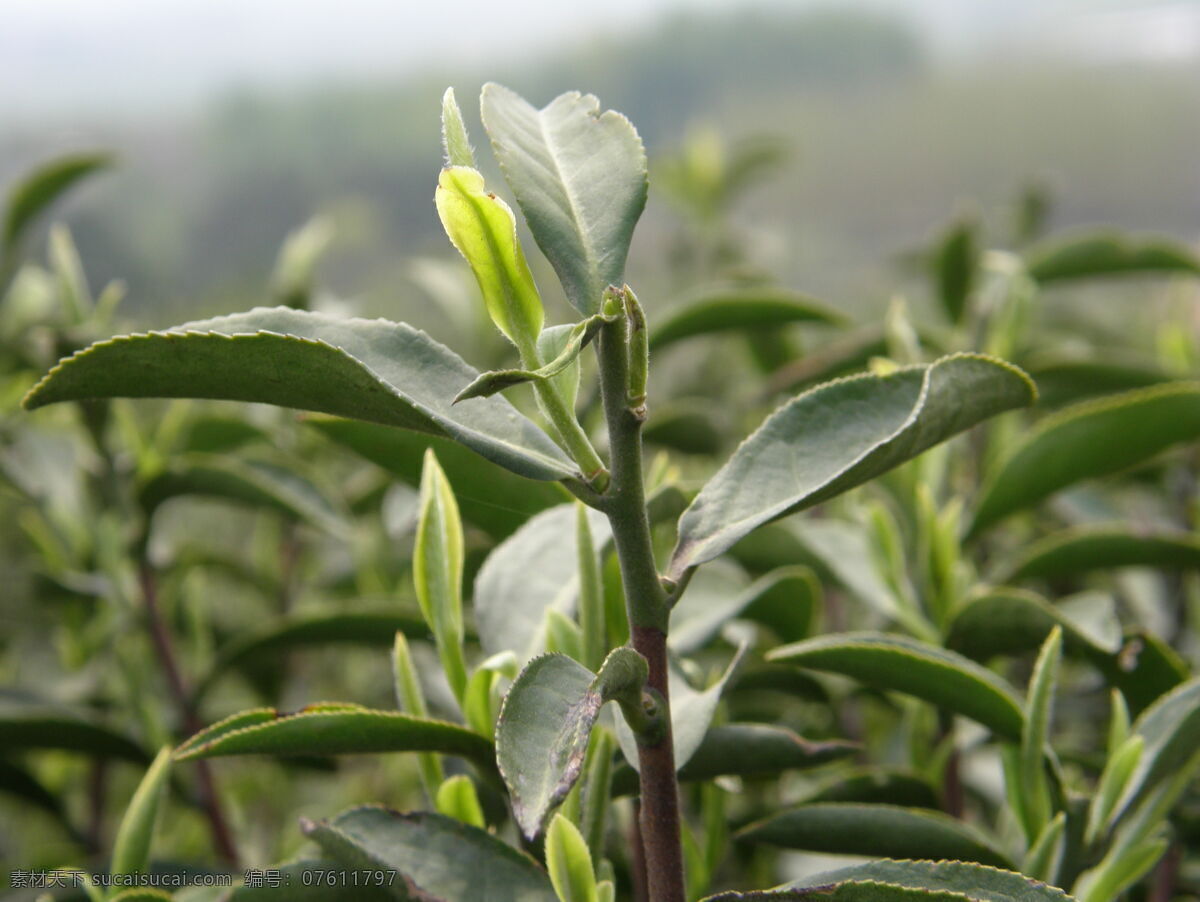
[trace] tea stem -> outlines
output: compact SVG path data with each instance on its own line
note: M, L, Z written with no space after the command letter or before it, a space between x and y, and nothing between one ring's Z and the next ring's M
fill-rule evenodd
M649 664L648 689L655 690L661 701L665 729L657 742L638 746L640 785L639 824L650 898L657 902L682 902L685 898L684 867L681 843L679 797L674 760L667 677L667 621L670 607L654 559L644 493L641 434L645 409L629 406L630 369L626 319L621 317L601 328L598 350L602 399L607 422L610 448L611 480L602 507L610 522L621 571L633 646Z

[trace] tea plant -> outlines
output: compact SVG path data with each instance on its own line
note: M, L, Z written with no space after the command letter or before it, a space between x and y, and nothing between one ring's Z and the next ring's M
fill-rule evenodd
M1026 323L1041 285L1116 270L1200 271L1186 248L1095 237L1019 252L983 253L976 225L957 223L928 257L946 322L918 330L896 304L884 325L796 362L759 356L771 386L793 386L869 363L868 371L807 387L765 418L693 493L664 462L643 462L643 432L656 404L649 354L695 336L842 318L815 302L750 283L676 307L656 325L624 278L625 262L647 195L647 158L633 125L589 96L565 94L540 111L506 89L489 84L481 99L483 121L504 177L577 318L551 327L510 207L484 184L452 91L443 100L445 158L434 201L446 233L473 273L490 320L516 350L516 365L480 373L448 347L404 323L335 317L308 309L304 260L280 268L279 293L290 304L99 341L61 361L24 399L27 407L118 398L196 398L261 402L310 412L303 434L319 433L418 486L410 579L421 622L394 611L287 621L227 647L211 676L188 687L172 659L170 628L156 616L150 518L166 496L197 492L257 504L338 535L345 514L296 473L237 461L238 440L218 442L221 457L170 462L180 442L149 440L133 474L113 468L110 515L128 495L143 499L140 522L115 558L141 575L136 587L189 738L173 750L178 763L240 754L307 757L409 751L432 810L403 814L372 805L301 825L319 855L282 864L283 888L246 884L233 898L610 900L628 887L636 897L673 902L711 893L731 861L729 822L737 823L735 889L710 899L1064 899L1104 902L1135 884L1168 853L1199 762L1200 692L1185 665L1156 635L1043 598L1090 569L1119 565L1197 567L1192 507L1175 505L1176 530L1069 528L1033 543L1029 525L994 539L995 525L1081 482L1141 464L1200 433L1195 383L1173 381L1064 408L1019 437L1010 414L1037 399L1024 371L984 351L1037 362ZM200 729L199 702L225 667L298 642L380 635L391 633L396 711L320 701L293 714L253 707ZM1109 687L1103 754L1064 753L1052 743L1055 699L1066 685L1092 707L1098 689L1080 659ZM117 834L112 873L144 870L169 760L164 752L151 765ZM763 845L881 858L767 890L745 888L774 882ZM803 738L788 727L797 697L828 710L852 740ZM826 585L830 618L846 620L849 597L868 602L855 630L813 635ZM1036 650L1024 695L987 662ZM463 601L476 532L495 542L477 568L468 618ZM968 769L979 762L1004 774L999 799L979 790ZM786 774L838 762L826 783L797 787ZM964 454L946 453L944 442L988 420ZM870 692L819 682L799 669L847 676ZM423 666L414 644L431 639L440 667ZM604 432L588 428L590 399L597 396ZM727 195L716 193L703 215L714 218ZM1194 362L1194 348L1176 340L1176 357ZM623 796L636 796L636 817L627 818ZM114 898L162 898L143 889ZM873 766L846 768L856 753ZM790 516L820 506L821 517Z

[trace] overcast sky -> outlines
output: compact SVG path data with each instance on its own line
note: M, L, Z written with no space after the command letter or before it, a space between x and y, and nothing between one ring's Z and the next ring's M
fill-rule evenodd
M510 59L559 42L576 42L596 33L610 35L678 10L719 10L748 5L735 0L551 0L137 0L0 0L0 124L35 116L171 109L186 105L232 85L281 86L333 76L350 78L403 74L442 59L447 65ZM1130 8L1196 11L1200 0L855 0L859 4L911 15L937 47L971 46L973 41L1006 33L1074 32L1046 25L1052 16L1088 14ZM849 5L853 0L751 0L749 5L788 8ZM1179 35L1180 28L1168 20L1160 29L1166 39ZM1130 32L1123 23L1109 29L1123 42Z

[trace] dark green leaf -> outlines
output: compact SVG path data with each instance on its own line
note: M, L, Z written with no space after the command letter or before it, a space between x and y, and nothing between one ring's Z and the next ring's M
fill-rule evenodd
M7 750L38 748L79 752L98 757L113 757L145 764L149 763L150 755L134 740L104 725L90 714L55 705L12 698L0 698L0 749Z
M1085 526L1054 533L1024 549L1020 555L1006 566L1001 577L1004 582L1026 579L1052 579L1080 574L1093 570L1123 567L1153 567L1161 569L1200 569L1200 540L1190 533L1176 532L1147 533L1125 525Z
M840 494L884 472L992 415L1033 402L1036 389L1022 372L1000 361L976 355L955 355L930 365L901 369L887 376L867 375L836 381L809 391L780 408L740 446L728 463L708 482L680 520L680 537L667 573L674 577L719 555L758 526Z
M153 512L170 498L192 495L224 499L255 507L269 509L306 522L333 535L346 535L348 526L331 501L310 482L292 470L259 461L249 461L225 456L191 455L177 459L141 487L139 500L146 512Z
M230 451L241 447L249 443L268 441L268 436L266 432L244 419L230 416L203 415L193 417L188 424L186 432L180 444L180 450L187 452L212 453Z
M473 602L476 625L483 648L489 655L512 650L523 664L544 649L546 611L551 608L565 614L573 613L578 595L575 507L569 503L539 513L492 551L480 569L475 582ZM604 548L611 534L607 519L597 511L588 509L589 525L597 548Z
M1036 382L1039 390L1039 404L1046 408L1055 408L1103 395L1143 388L1170 381L1172 376L1151 361L1122 360L1122 352L1108 349L1101 351L1092 349L1086 357L1056 355L1045 355L1022 361L1022 365Z
M394 871L400 876L390 889L392 899L415 902L558 902L548 876L533 860L483 830L440 815L423 812L405 814L376 807L364 807L348 810L330 821L302 822L304 832L325 854L337 860L343 868Z
M1104 476L1143 461L1170 446L1200 436L1200 383L1172 383L1161 386L1130 392L1072 406L1040 422L1035 430L1026 436L985 486L970 532L975 535L1012 512L1034 505L1057 491L1082 480Z
M1011 868L1009 860L990 840L965 824L940 812L895 806L854 803L818 803L798 807L769 817L740 830L737 839L815 852L908 858L927 857L975 862Z
M740 331L766 328L775 329L796 322L815 322L829 324L845 323L845 316L809 297L780 288L731 286L727 288L711 288L690 297L671 307L651 328L649 343L651 350L657 350L683 339L695 336L735 330Z
M839 740L823 741L808 740L785 728L766 724L744 723L711 726L700 745L678 775L681 781L689 782L710 780L719 776L736 776L750 778L773 777L786 771L813 768L854 754L859 748L856 744ZM632 767L622 766L614 775L614 795L635 795L639 788L637 773Z
M209 672L194 690L193 699L200 699L227 672L248 662L259 663L265 658L272 658L292 649L332 643L352 643L383 647L390 647L398 631L415 638L428 638L429 630L421 618L381 610L368 611L317 613L309 612L284 618L265 628L238 638L221 648Z
M725 438L720 422L716 419L710 402L672 401L662 405L655 404L649 411L649 417L643 429L643 437L649 443L689 454L714 454L725 445Z
M933 265L938 297L944 310L951 322L960 324L966 311L969 297L974 287L978 271L980 251L976 224L970 220L964 220L953 225L941 239L935 251Z
M902 861L880 860L822 873L771 891L756 893L728 893L710 897L704 902L761 902L828 898L843 902L892 902L896 900L968 900L972 902L1070 902L1071 897L1062 891L1019 874L982 865L956 861ZM917 891L906 896L892 894L898 887Z
M94 345L61 362L24 399L29 409L60 401L110 397L197 397L262 402L365 420L452 438L506 468L533 479L556 480L575 474L575 467L549 437L502 398L479 399L468 405L450 406L455 394L478 374L452 351L409 326L378 320L341 320L321 314L282 308L260 308L246 313L185 324L169 331L117 337Z
M819 786L802 800L806 804L820 802L851 802L885 804L914 808L939 809L941 804L938 794L927 780L907 772L870 767L842 773Z
M57 819L70 834L76 835L75 829L68 820L61 797L49 789L25 769L7 760L0 759L0 791L26 802L35 807L47 812Z
M359 421L314 416L304 418L306 422L332 440L349 448L412 486L419 486L422 460L427 447L434 450L454 490L463 518L497 538L509 535L536 513L572 499L568 491L556 482L534 481L514 474L451 440Z
M903 636L874 633L845 633L821 637L774 649L767 656L768 661L782 661L813 669L843 674L877 688L914 695L949 711L973 718L1006 738L1019 739L1024 719L1021 705L1011 687L997 675L959 654Z
M431 751L461 756L490 769L493 765L493 746L487 739L463 727L445 722L419 718L396 712L371 710L357 705L327 703L309 706L293 714L281 714L274 708L260 708L240 713L217 723L191 737L175 751L178 760L245 754L296 755L313 756L411 751Z
M1131 237L1113 232L1097 232L1048 241L1030 250L1026 257L1028 271L1037 281L1045 283L1124 273L1200 274L1200 261L1186 246L1170 240L1156 237Z
M76 182L90 174L111 165L114 159L108 153L85 153L61 157L42 165L28 175L10 190L5 213L2 245L3 257L13 253L24 232L36 217Z
M572 305L586 316L598 313L603 291L610 285L621 285L633 230L645 204L647 193L647 162L640 138L628 119L612 110L601 113L597 98L575 92L560 95L540 112L513 91L495 84L485 85L481 99L482 117L503 172L519 203L533 236L554 267Z

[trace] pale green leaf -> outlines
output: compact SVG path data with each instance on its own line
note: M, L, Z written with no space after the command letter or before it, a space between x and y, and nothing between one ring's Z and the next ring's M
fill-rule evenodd
M381 423L454 439L513 472L535 479L556 480L575 475L577 469L547 435L500 397L451 408L452 397L478 373L451 351L408 325L358 319L341 320L321 314L282 308L262 308L246 313L185 324L169 331L122 336L99 343L61 362L24 399L29 409L60 401L116 397L197 397L262 402Z
M470 266L477 280L490 317L503 334L519 349L524 363L529 363L544 321L542 303L517 235L515 219L511 210L504 201L487 191L481 174L474 169L456 166L442 170L435 198L437 208L448 237Z
M588 847L583 837L573 823L561 814L556 814L548 829L545 842L545 852L547 867L551 881L560 902L596 902L597 898L595 877Z
M14 253L17 245L35 218L68 189L85 177L112 164L113 157L106 153L84 153L64 156L43 164L28 174L9 190L5 212L1 245L4 257Z
M976 355L955 355L930 365L900 369L886 376L866 375L840 380L809 391L780 408L740 446L728 463L707 483L680 520L679 540L667 572L672 578L719 555L758 526L840 494L884 472L965 429L1000 412L1032 403L1036 389L1022 372L1000 361Z
M604 288L623 283L624 269L633 231L647 198L647 162L640 138L627 118L613 111L601 112L597 98L575 92L563 94L539 111L511 90L495 84L485 85L481 98L482 118L501 168L520 205L533 236L554 267L572 305L586 316L598 313Z
M456 101L454 90L451 86L444 92L442 102L442 142L447 165L457 167L477 168L473 152L459 106Z
M1011 687L1000 677L959 654L903 636L864 632L828 635L777 648L767 654L767 660L786 662L811 669L842 674L879 689L902 692L921 698L949 711L969 717L1007 738L1020 739L1024 721L1021 705Z
M459 774L444 781L437 789L435 807L440 813L469 825L486 829L486 824L474 784L469 777Z
M139 874L148 871L150 848L172 758L171 747L164 747L157 755L136 790L123 816L114 842L110 870L113 875Z
M1055 626L1045 642L1035 663L1028 691L1020 748L1020 786L1025 802L1024 808L1027 818L1025 825L1027 841L1032 845L1053 816L1045 770L1045 759L1063 642L1062 627Z

